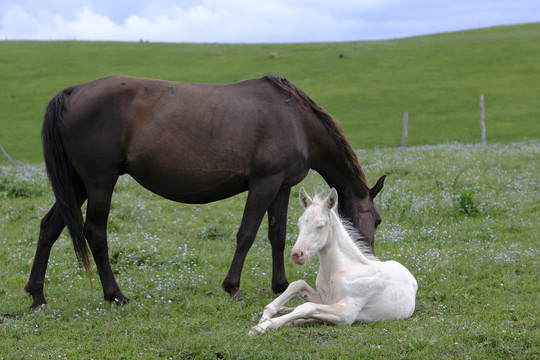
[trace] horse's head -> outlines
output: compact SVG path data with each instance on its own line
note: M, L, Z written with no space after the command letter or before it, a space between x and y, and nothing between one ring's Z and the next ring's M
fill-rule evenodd
M291 257L296 264L303 265L312 256L316 254L325 247L329 237L331 213L336 204L338 199L338 193L333 187L330 194L326 199L321 201L311 199L304 189L300 188L300 201L305 210L298 222L299 232L298 238L291 252Z
M349 187L345 193L341 197L339 208L340 215L352 223L362 237L362 240L371 247L374 253L374 244L375 232L382 219L373 201L377 195L383 188L386 175L383 175L371 189L356 189Z

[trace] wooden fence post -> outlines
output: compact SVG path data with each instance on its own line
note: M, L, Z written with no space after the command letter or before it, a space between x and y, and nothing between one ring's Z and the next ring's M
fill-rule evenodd
M404 112L403 119L403 134L402 139L401 148L405 148L406 146L406 140L408 136L408 112Z
M485 117L485 116L484 95L482 93L480 96L480 118L481 132L482 144L485 145L486 143L486 136Z

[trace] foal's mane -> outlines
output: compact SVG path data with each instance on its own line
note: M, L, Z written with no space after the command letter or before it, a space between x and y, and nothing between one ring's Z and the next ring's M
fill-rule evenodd
M349 236L365 257L373 261L379 261L379 259L373 254L370 246L365 243L362 239L363 237L353 225L351 222L342 218L336 213L336 214L342 225L343 225Z
M374 255L370 246L365 243L362 236L354 226L351 222L343 218L333 209L329 210L333 213L344 228L352 241L365 257L372 261L380 261L379 258ZM322 202L321 196L317 193L313 198L313 202Z
M340 152L342 153L345 161L349 169L369 188L367 179L361 168L356 155L349 141L341 128L333 118L303 91L297 87L288 80L282 77L275 75L266 75L264 78L281 89L293 96L304 108L312 110L320 120L333 139Z

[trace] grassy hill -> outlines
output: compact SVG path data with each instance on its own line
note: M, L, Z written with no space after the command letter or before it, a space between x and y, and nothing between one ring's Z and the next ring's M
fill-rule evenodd
M408 145L433 144L456 141L466 143L479 142L480 136L478 96L485 94L487 134L488 142L506 143L527 138L540 138L540 23L492 28L394 40L335 43L291 44L258 44L252 45L91 42L42 42L0 41L0 143L12 157L25 162L41 162L40 131L44 108L49 99L64 87L114 74L122 74L180 81L226 83L273 73L284 75L309 94L342 124L355 148L398 147L401 141L401 124L403 112L409 111L409 134Z

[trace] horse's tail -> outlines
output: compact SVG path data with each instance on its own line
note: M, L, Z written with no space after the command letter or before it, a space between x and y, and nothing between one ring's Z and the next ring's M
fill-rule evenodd
M65 89L56 95L48 104L46 109L42 131L42 137L45 166L56 200L56 206L69 230L77 258L90 276L90 262L88 250L83 230L83 219L80 207L86 196L86 190L80 177L74 168L65 151L60 133L63 122L64 113L68 110L68 102L72 89Z

